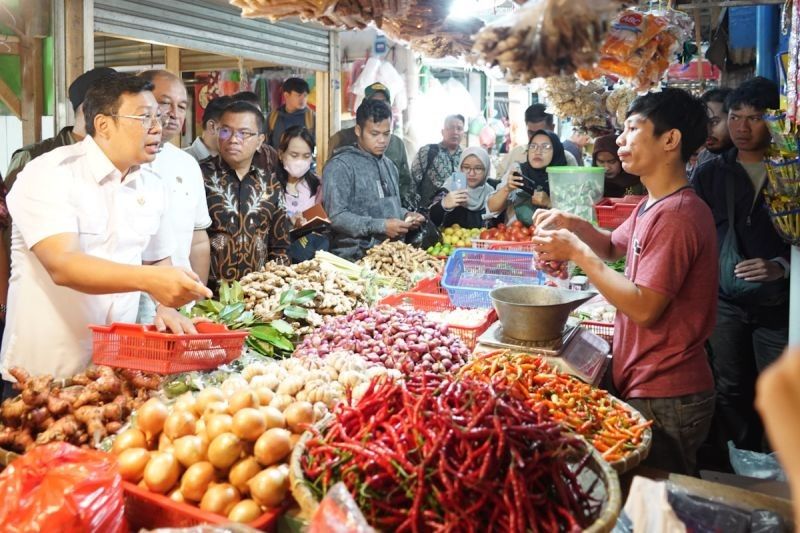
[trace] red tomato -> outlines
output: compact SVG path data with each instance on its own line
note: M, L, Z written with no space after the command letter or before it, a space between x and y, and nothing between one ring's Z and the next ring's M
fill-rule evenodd
M524 226L521 221L517 220L516 220L509 226L513 229L518 229L524 227Z
M480 232L479 238L482 240L487 240L491 239L490 234L491 236L491 231L489 230L484 230Z
M502 231L506 229L506 225L503 223L501 223L497 225L496 229L500 231Z

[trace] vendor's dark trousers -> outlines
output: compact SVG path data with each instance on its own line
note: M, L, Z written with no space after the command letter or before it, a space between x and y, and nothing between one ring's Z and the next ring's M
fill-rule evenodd
M727 454L727 441L732 440L737 448L762 451L763 425L754 407L755 383L759 373L780 357L788 342L788 304L770 307L745 308L720 299L718 303L717 324L710 340L711 351L710 360L715 380L717 402L713 433L714 447L719 452Z
M713 391L671 398L638 398L625 400L647 419L652 421L653 440L649 454L643 464L669 472L695 476L698 450L707 437L714 411L715 400Z

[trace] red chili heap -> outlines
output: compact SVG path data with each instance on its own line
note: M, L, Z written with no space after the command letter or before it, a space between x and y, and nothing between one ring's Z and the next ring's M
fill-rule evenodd
M301 465L318 499L335 483L343 480L371 525L386 531L579 531L591 523L601 504L583 490L578 480L590 457L585 444L548 417L546 410L531 410L522 402L494 390L490 385L471 381L450 381L432 374L416 373L403 384L380 379L372 382L369 390L354 407L339 405L325 431L308 441Z

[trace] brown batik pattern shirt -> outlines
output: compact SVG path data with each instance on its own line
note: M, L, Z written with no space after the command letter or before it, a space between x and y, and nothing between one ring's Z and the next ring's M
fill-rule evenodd
M211 267L209 277L209 286L215 289L221 280L238 280L247 274L262 269L269 260L289 265L288 255L290 222L282 203L282 189L274 174L278 164L277 153L271 148L262 146L256 153L248 173L241 180L231 167L219 155L201 162L209 212L212 222L208 230L211 247Z

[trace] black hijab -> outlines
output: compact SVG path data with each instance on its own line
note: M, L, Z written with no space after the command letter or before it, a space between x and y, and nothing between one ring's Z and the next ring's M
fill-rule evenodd
M567 166L567 162L564 148L558 136L552 131L541 129L534 132L530 138L532 143L533 138L538 135L543 134L548 136L553 147L553 156L551 162L545 167L540 169L536 169L531 166L526 155L526 160L520 166L521 171L524 176L535 183L539 187L541 187L549 195L549 184L547 172L547 167L552 166Z

